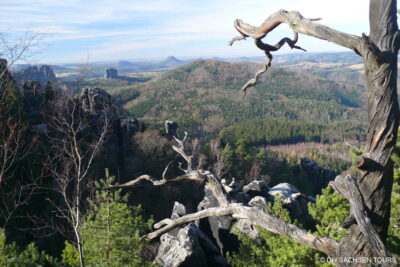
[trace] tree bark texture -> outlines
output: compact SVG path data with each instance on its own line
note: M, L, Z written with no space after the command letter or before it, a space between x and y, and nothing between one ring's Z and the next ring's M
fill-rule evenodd
M370 0L370 37L364 36L364 45L362 53L364 61L365 73L365 82L368 93L368 132L363 157L367 159L362 169L358 184L365 205L370 219L374 228L379 234L383 242L386 240L390 216L390 200L393 182L393 165L390 156L395 146L399 124L399 111L397 91L397 64L398 42L397 9L395 1ZM350 227L350 235L342 241L338 254L344 257L364 256L368 257L375 256L371 247L371 242L363 235L359 225L355 224Z

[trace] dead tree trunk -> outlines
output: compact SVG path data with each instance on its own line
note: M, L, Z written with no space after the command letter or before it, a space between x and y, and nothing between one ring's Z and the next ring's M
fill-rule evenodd
M395 146L399 124L399 111L397 91L397 59L399 40L396 11L396 1L370 0L370 37L363 35L364 44L362 54L364 60L365 74L365 82L368 93L368 131L365 149L357 167L362 171L358 183L363 199L373 226L384 243L386 239L390 216L390 199L393 182L393 164L390 158L392 151ZM370 243L363 235L358 224L353 224L350 230L350 235L342 241L338 255L345 257L365 256L369 257L373 256Z

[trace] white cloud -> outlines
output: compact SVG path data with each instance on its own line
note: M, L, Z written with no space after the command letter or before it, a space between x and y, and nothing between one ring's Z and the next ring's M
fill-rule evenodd
M119 54L134 55L134 51L147 48L159 48L192 42L213 42L213 46L191 49L190 44L185 50L187 54L207 51L211 54L222 53L229 53L238 54L259 53L250 40L238 43L232 48L226 48L226 41L238 34L233 27L233 21L238 17L251 24L259 25L271 14L279 9L296 10L308 17L323 17L322 23L335 28L357 34L368 31L368 1L362 0L340 0L332 1L310 0L282 0L278 1L250 0L235 2L228 0L206 0L202 1L174 0L154 0L150 1L134 0L65 0L61 1L47 0L21 0L12 2L8 0L0 0L0 31L8 31L23 32L27 28L51 34L46 40L54 44L53 52L59 42L68 42L72 47L80 45L82 40L91 40L97 43L89 48L96 57L105 57L110 58ZM316 42L310 38L299 37L301 45L312 50L339 49L326 42ZM291 34L287 27L281 27L266 37L267 41L273 43L286 35ZM69 51L59 51L60 55L68 56ZM183 52L179 50L178 54Z

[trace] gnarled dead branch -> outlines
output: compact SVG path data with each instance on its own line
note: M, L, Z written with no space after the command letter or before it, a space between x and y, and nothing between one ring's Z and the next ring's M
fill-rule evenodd
M203 218L215 216L227 216L229 215L235 218L246 219L252 223L274 233L286 236L302 244L323 252L331 256L336 257L336 251L339 244L331 238L325 237L318 237L294 225L270 215L263 210L255 207L246 207L241 204L233 203L225 207L210 208L194 213L186 215L174 220L170 219L164 220L156 224L154 228L161 228L145 236L150 240L154 239L180 225L198 220Z
M298 33L301 33L321 39L330 41L353 50L360 54L361 48L363 44L361 37L356 36L340 32L315 22L316 21L320 20L320 18L306 19L298 11L291 11L279 10L266 19L259 27L253 26L238 19L234 22L234 26L241 35L233 38L229 43L230 46L236 41L245 39L249 37L253 38L257 47L265 53L267 58L266 62L260 70L256 73L254 77L247 82L240 90L245 92L250 87L256 84L260 75L268 70L271 65L272 59L273 58L271 52L279 50L286 42L291 49L297 49L307 51L301 47L296 45L298 38ZM279 42L274 45L270 45L262 42L262 39L282 23L288 24L295 34L293 39L286 37L281 39Z
M123 184L117 185L111 185L104 189L120 188L133 186L144 180L151 182L155 186L160 186L169 183L177 182L185 180L191 180L206 183L206 185L211 191L219 203L221 207L226 207L229 203L229 199L228 195L219 180L214 174L207 170L193 170L193 155L188 155L185 151L185 143L188 136L186 131L182 140L173 135L174 140L178 143L178 146L172 144L172 149L178 153L187 163L187 169L181 168L182 164L180 162L180 168L185 174L177 177L168 179L166 176L167 171L170 165L169 163L163 171L162 179L157 179L148 175L142 175L130 181Z

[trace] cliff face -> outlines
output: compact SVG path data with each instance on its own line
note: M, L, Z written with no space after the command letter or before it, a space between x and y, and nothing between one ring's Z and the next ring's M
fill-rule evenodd
M95 131L103 127L99 124L105 121L103 119L108 119L112 123L111 128L108 134L107 142L104 146L106 151L101 156L104 161L107 162L109 168L116 173L118 172L122 179L126 176L131 175L129 170L133 167L130 158L132 156L134 149L134 145L132 142L133 135L140 130L140 124L137 119L132 116L121 116L121 111L115 104L112 98L104 89L88 87L83 89L79 95L76 98L82 111L81 113L84 117L90 127ZM101 176L102 174L103 168L101 171Z
M23 92L24 108L28 119L29 119L32 129L36 130L40 132L46 130L46 126L43 121L43 117L48 99L46 99L45 90L38 81L33 81L29 80L24 82L23 87Z
M51 66L47 65L42 65L41 67L33 66L27 68L21 71L13 73L13 76L17 83L22 84L27 80L36 81L43 85L48 81L50 81L55 82L56 78L55 74Z

